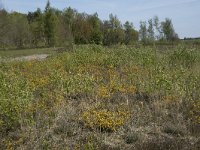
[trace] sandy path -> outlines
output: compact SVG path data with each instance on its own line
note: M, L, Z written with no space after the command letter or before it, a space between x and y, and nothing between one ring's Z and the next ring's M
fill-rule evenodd
M16 61L24 61L37 60L41 60L45 59L50 55L48 54L36 54L34 55L24 56L12 58L5 58L7 59L3 58L0 57L0 62Z
M39 54L35 55L26 56L16 57L12 59L14 60L18 60L20 61L23 60L21 61L25 60L29 61L30 60L41 60L46 58L50 55L46 54Z

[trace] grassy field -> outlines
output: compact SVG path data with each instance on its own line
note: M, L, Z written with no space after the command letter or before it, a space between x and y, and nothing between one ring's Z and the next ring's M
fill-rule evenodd
M4 58L10 58L24 56L39 54L53 54L55 53L54 48L39 48L37 49L27 49L11 50L0 50L0 59L1 57Z
M0 63L0 149L83 149L88 150L103 149L130 149L165 150L172 149L198 150L200 146L200 54L198 50L194 48L186 48L182 46L178 46L164 51L150 47L140 48L121 46L108 48L92 45L76 46L75 51L52 55L52 56L42 61L22 61L4 62Z

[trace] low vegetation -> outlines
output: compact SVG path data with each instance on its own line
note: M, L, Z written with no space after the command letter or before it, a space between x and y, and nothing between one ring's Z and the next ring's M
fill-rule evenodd
M29 61L0 62L0 145L1 149L153 149L200 149L200 75L199 69L200 65L200 54L197 48L186 48L181 45L163 52L155 47L137 47L117 46L108 48L94 45L85 45L76 47L73 52L66 52L61 54L53 55L42 61L33 60Z

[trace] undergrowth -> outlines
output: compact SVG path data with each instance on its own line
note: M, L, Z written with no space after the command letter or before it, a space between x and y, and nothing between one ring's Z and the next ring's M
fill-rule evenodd
M0 69L0 148L5 149L61 149L65 148L72 149L110 149L108 148L131 149L156 149L154 148L167 149L171 143L173 148L181 149L185 146L191 149L199 149L200 101L199 97L200 89L200 74L199 70L200 55L198 49L190 49L179 46L164 53L152 47L140 48L121 46L112 48L108 48L94 45L86 45L84 46L77 46L75 52L67 52L62 54L54 55L42 61L23 61L1 62ZM175 142L176 147L173 147Z

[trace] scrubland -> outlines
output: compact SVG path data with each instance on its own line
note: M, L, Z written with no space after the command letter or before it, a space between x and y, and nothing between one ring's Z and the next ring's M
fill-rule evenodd
M59 54L55 54L43 60L0 62L0 149L81 149L85 150L108 149L146 149L148 150L165 149L195 150L200 149L200 52L198 48L189 48L180 45L173 48L159 49L153 46L149 47L114 46L109 48L95 45L86 45L84 46L76 46L75 50Z

